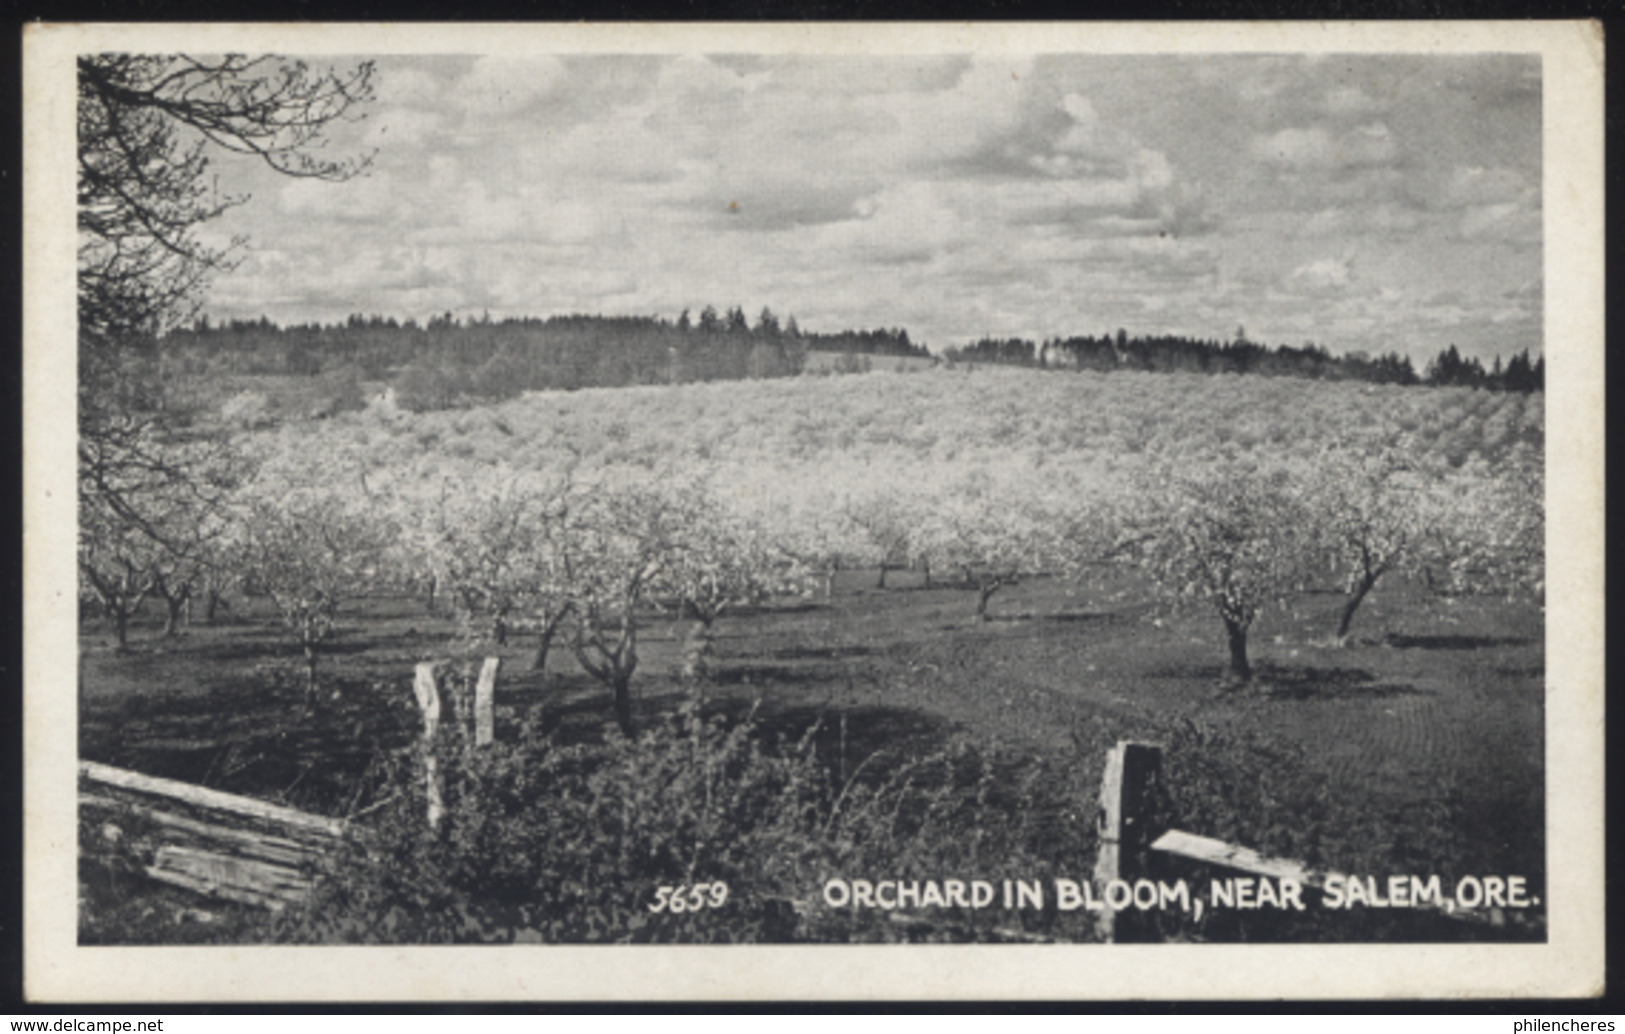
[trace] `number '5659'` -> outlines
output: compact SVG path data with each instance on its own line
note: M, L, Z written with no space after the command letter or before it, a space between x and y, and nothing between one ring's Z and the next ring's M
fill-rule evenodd
M701 883L691 886L661 886L657 888L654 899L648 906L650 911L656 913L668 911L674 914L722 907L728 898L729 888L725 882L718 881L713 883Z

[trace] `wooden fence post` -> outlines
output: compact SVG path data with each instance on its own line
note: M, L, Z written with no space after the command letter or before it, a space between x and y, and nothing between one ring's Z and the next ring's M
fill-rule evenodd
M1135 909L1115 910L1110 906L1112 882L1119 881L1131 887L1136 879L1146 877L1145 860L1151 835L1150 822L1151 791L1160 769L1161 749L1158 745L1123 740L1108 751L1101 787L1097 829L1099 845L1094 875L1098 894L1106 904L1097 917L1096 931L1103 943L1135 943L1146 939L1153 925Z
M493 656L485 658L476 686L474 706L475 728L475 746L480 747L488 745L494 741L494 692L496 676L500 663L500 657Z
M434 752L434 740L439 724L441 705L435 677L435 665L431 662L423 662L416 666L414 692L424 719L424 734L422 742L426 778L427 816L430 829L437 829L443 815L443 802L437 762Z

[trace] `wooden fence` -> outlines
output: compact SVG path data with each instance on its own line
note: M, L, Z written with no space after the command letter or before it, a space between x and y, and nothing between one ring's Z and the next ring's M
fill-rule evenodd
M1137 906L1114 908L1107 888L1114 881L1135 891L1150 878L1158 855L1201 865L1222 868L1320 891L1334 878L1347 882L1350 876L1327 870L1317 870L1297 860L1267 857L1249 848L1180 830L1156 828L1156 788L1161 776L1162 748L1155 744L1123 740L1108 751L1101 787L1097 828L1099 844L1094 878L1104 900L1095 931L1103 942L1134 943L1156 940L1152 910ZM1464 907L1456 904L1452 895L1441 894L1411 905L1463 922L1505 925L1505 911L1495 907Z
M108 835L123 836L121 823L144 822L157 829L160 841L145 871L153 879L210 896L276 910L305 900L312 888L321 859L357 832L344 822L179 781L155 777L93 762L80 762L78 803L82 813L102 813Z

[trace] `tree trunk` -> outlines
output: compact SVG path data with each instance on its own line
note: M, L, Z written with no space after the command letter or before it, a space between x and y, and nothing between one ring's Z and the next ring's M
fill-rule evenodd
M604 640L602 628L598 627L590 612L577 614L580 625L571 645L582 668L611 689L616 721L628 736L633 734L629 685L637 666L636 627L629 603L621 618L620 632L613 648Z
M317 671L318 657L316 648L314 643L308 641L303 644L303 650L306 666L306 706L315 706L318 684Z
M562 613L554 617L547 619L538 633L538 642L532 665L532 671L544 672L551 644L553 640L557 629L563 617Z
M1226 616L1224 621L1227 634L1230 654L1229 674L1236 680L1243 683L1250 682L1253 674L1247 655L1247 638L1248 630L1246 626Z
M883 589L886 587L886 578L889 568L885 563L881 563L879 570L879 575L876 588Z
M923 586L929 589L932 585L932 580L931 569L929 560L921 559L921 565L923 576Z
M171 638L177 635L183 612L187 609L190 601L190 592L182 591L178 596L165 596L166 614L163 632L166 638Z
M109 605L109 612L113 620L113 622L117 652L123 652L127 649L128 641L128 631L129 609L120 604Z
M231 601L227 598L217 589L209 586L206 590L206 599L205 622L211 624L215 622L219 616L219 611L229 612L233 610Z
M499 614L494 619L493 636L497 646L505 646L507 637L507 622L504 615Z
M438 581L437 577L432 574L428 578L426 592L426 610L431 614L435 612Z
M1337 633L1338 642L1346 641L1354 615L1365 597L1374 586L1379 575L1367 574L1361 580L1355 591L1350 597L1343 608Z
M622 733L630 738L635 735L632 717L632 710L629 685L631 672L617 672L612 683L613 702L615 718Z
M706 676L709 672L709 660L714 644L711 624L700 617L696 617L684 637L681 649L680 677L686 680L696 680Z
M991 621L991 616L988 612L988 606L991 596L998 591L1002 583L995 581L988 584L984 584L979 587L979 599L976 613L979 619L984 622Z

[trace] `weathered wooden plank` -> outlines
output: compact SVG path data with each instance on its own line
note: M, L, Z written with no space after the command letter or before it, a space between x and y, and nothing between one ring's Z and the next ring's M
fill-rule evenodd
M423 662L415 666L414 693L424 721L424 741L432 742L437 730L441 713L441 702L436 683L435 664L431 662Z
M494 689L500 661L500 657L492 656L484 660L476 686L474 706L475 728L475 743L477 747L489 745L494 739Z
M1160 770L1161 749L1158 745L1124 740L1108 751L1101 785L1097 826L1099 845L1094 875L1096 885L1104 890L1113 880L1131 882L1145 874L1140 870L1147 847L1149 791ZM1096 935L1103 943L1140 941L1145 931L1139 915L1131 910L1120 915L1107 905L1096 918Z
M157 868L180 872L227 885L239 886L267 893L272 888L287 888L307 891L314 882L296 869L259 860L247 859L208 850L177 845L164 845L158 849L153 862Z
M110 797L81 794L78 801L81 807L98 808L119 813L128 813L213 844L228 845L231 849L278 863L295 866L312 862L321 857L321 852L297 840L207 823L137 803Z
M165 778L150 776L89 761L82 761L79 768L81 776L92 782L152 796L177 800L199 808L248 817L290 830L317 833L341 839L346 831L344 822L253 799Z
M215 853L211 850L200 850L167 843L153 859L153 868L168 873L177 873L214 886L226 886L291 901L301 901L315 884L293 868Z
M1108 749L1100 788L1097 824L1098 848L1094 876L1097 886L1103 887L1111 881L1120 878L1120 848L1123 765L1122 744ZM1115 915L1111 909L1102 909L1096 920L1096 933L1102 943L1112 943L1115 935Z
M223 883L252 884L256 883L279 884L283 886L308 886L315 882L295 868L270 862L261 862L256 858L242 858L196 847L187 847L181 844L164 844L152 862L160 868L180 868L194 871L199 875L209 875Z
M262 894L240 888L220 885L179 872L147 866L146 872L149 878L183 888L202 895L229 900L277 911L283 910L288 903L280 898Z
M431 829L438 827L444 812L440 777L434 750L434 740L438 727L441 709L440 698L436 685L435 666L432 662L422 662L415 667L414 692L424 719L424 730L422 745L425 772L427 807L427 821Z
M1178 830L1170 830L1162 834L1150 847L1155 849L1194 861L1236 869L1241 871L1278 879L1294 879L1307 886L1322 886L1327 873L1316 872L1300 861L1267 857L1253 850L1214 839Z
M149 877L206 895L273 909L304 901L314 884L295 870L282 866L166 844L158 850L153 865L145 868Z

